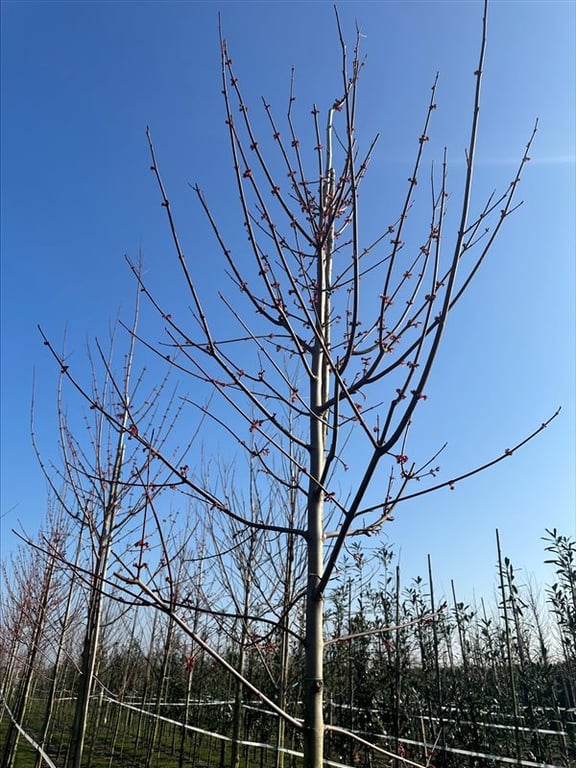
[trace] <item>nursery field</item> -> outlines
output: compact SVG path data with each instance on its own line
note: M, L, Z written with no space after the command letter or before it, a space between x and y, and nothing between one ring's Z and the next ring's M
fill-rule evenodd
M576 721L575 628L572 603L574 541L549 530L547 541L556 580L540 597L520 582L510 560L499 556L500 605L468 606L458 601L454 584L451 596L435 601L432 572L403 584L391 550L381 550L373 559L356 552L326 601L326 621L331 633L325 640L325 764L340 766L441 766L480 768L512 766L576 766ZM300 768L302 764L302 732L283 719L187 637L172 618L139 606L123 606L107 601L85 716L82 766L138 768ZM71 611L63 624L64 592L46 601L46 613L25 614L11 599L26 607L26 598L12 590L3 604L2 652L3 708L0 717L2 768L72 767L80 689L82 610ZM203 635L210 635L221 657L274 702L302 717L301 684L303 673L297 638L286 641L278 630L265 636L259 626L237 636L205 621ZM82 589L63 579L59 588ZM38 600L47 594L40 579Z
M441 745L439 739L432 740L438 724L429 723L424 715L414 720L415 738L394 738L380 734L361 732L362 738L388 752L394 747L401 757L393 760L383 752L378 753L360 743L347 752L345 745L333 735L327 742L329 756L326 765L353 766L411 765L407 757L424 765L467 765L474 766L521 765L528 766L557 765L574 765L574 748L569 747L576 733L575 713L558 710L549 713L547 724L542 712L540 728L506 725L501 721L477 723L475 731L476 749L448 746L466 740L467 724L454 712L452 720L443 719L444 733ZM90 723L85 764L95 768L107 766L177 768L188 766L227 768L232 762L231 738L190 724L185 732L179 721L173 717L143 715L141 708L108 700L97 707ZM242 744L239 755L239 765L248 768L266 768L278 765L274 721L255 704L244 704ZM73 708L70 702L63 706L52 731L47 749L55 765L66 765ZM226 731L233 705L231 701L212 707L206 702L191 704L190 712L193 723L207 720L206 726ZM20 745L13 764L15 768L31 768L37 764L37 751L24 739ZM284 765L299 768L302 764L299 746L295 741L284 749ZM29 717L29 734L41 726L42 710L35 701ZM0 744L6 739L8 722L4 718L0 731ZM163 709L181 710L182 706L167 703ZM521 759L507 756L514 753L519 744ZM212 709L212 717L201 716L208 709ZM535 760L535 748L544 760Z

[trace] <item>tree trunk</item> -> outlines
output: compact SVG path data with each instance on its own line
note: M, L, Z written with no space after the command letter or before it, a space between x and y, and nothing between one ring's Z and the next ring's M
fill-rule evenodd
M304 696L304 768L321 768L323 761L324 726L323 715L323 600L317 589L322 571L323 538L322 533L322 511L323 503L320 499L311 511L316 518L316 531L309 527L307 597L306 616L305 678L303 686Z
M80 768L83 754L90 698L92 687L101 622L103 592L113 535L114 522L118 500L118 488L124 459L124 431L128 417L127 406L124 410L122 428L119 433L110 491L103 517L99 540L99 549L90 590L87 625L83 643L81 662L81 673L71 735L71 750L68 762L68 768Z
M331 228L317 254L317 292L315 304L316 323L310 382L310 475L307 504L307 554L306 633L304 695L304 768L321 768L323 764L324 740L323 695L323 596L319 588L324 569L324 492L328 422L325 406L329 396L331 371L329 364L330 342L330 303L331 271L333 251L333 232ZM325 179L322 183L321 225L334 193L331 144L332 124L332 110L330 110L327 131L327 154Z
M160 749L159 739L161 740L164 724L160 719L162 709L162 705L168 693L170 672L170 663L173 645L175 625L173 619L169 615L166 631L166 636L163 651L161 667L156 688L156 700L146 759L145 764L146 768L150 768L153 762L154 752L155 748Z
M242 732L243 705L243 686L240 680L235 680L235 692L233 716L231 755L230 764L231 768L239 768L241 753L240 744ZM244 676L245 672L247 629L244 621L239 651L239 656L237 668L238 672Z

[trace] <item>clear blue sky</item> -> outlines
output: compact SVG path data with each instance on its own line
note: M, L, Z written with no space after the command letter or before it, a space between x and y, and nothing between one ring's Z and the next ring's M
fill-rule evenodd
M46 456L55 455L57 371L35 329L39 322L58 346L65 332L73 363L82 370L85 341L104 336L117 314L128 316L134 289L123 255L142 253L147 278L163 296L177 292L177 271L149 162L144 131L150 125L186 248L209 266L215 247L188 184L200 183L230 232L242 233L231 177L220 90L217 14L219 10L246 98L256 112L262 94L284 115L291 67L295 63L299 119L305 126L313 100L324 108L333 102L339 75L338 45L331 2L16 2L4 0L2 14L2 557L15 546L11 530L21 522L32 533L45 516L46 488L30 445L29 418L33 373L36 381L36 433ZM525 203L510 221L470 294L454 314L418 434L424 447L450 442L443 462L447 474L455 474L489 459L533 430L561 404L563 413L545 433L493 471L400 512L387 534L400 552L405 576L425 573L427 552L431 554L439 587L447 590L453 577L460 594L490 595L494 581L494 529L499 527L506 554L537 581L544 579L542 536L546 526L576 536L575 467L575 104L574 1L492 2L477 171L477 204L491 188L507 187L537 117L541 125L519 193ZM344 29L352 43L357 19L368 59L361 81L359 119L363 139L380 130L382 138L372 166L367 218L398 209L434 74L441 73L429 158L439 160L443 145L449 146L452 193L457 196L467 136L482 12L481 2L359 2L338 4Z

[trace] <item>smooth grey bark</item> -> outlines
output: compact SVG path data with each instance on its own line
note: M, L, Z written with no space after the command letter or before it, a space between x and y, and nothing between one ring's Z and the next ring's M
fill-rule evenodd
M303 683L304 709L304 768L317 768L323 764L324 748L324 678L323 671L324 649L324 621L323 592L320 587L324 572L324 509L328 423L329 412L327 406L331 390L331 333L331 280L334 239L334 226L332 222L323 246L316 255L317 277L315 342L312 354L309 399L310 405L309 482L307 502L307 528L306 532L307 568L305 659L305 677ZM334 195L334 170L332 166L332 119L334 110L330 109L328 119L325 179L322 183L321 199L321 218L328 218L330 205Z

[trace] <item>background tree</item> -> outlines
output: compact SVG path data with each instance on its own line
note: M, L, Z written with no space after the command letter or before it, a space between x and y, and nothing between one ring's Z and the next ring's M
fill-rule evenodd
M2 668L3 683L0 692L1 700L10 706L9 720L1 755L1 768L12 768L15 763L22 726L31 703L32 693L37 686L44 689L50 676L48 670L52 669L52 682L45 696L45 715L39 741L40 752L43 746L53 703L57 664L63 636L55 616L64 600L65 579L61 567L61 560L66 548L67 532L63 514L50 509L47 516L46 529L39 532L33 547L22 545L17 557L13 558L9 572L3 567L3 576L7 586L3 602L2 633L6 646L2 654ZM49 541L49 551L43 551ZM3 717L9 712L3 708Z
M150 546L139 513L146 519L155 498L163 489L163 482L150 467L149 453L143 457L137 440L138 428L135 423L152 425L160 445L174 422L174 391L162 398L167 382L166 377L134 407L131 398L143 385L143 373L133 376L133 360L139 307L137 301L121 375L116 376L113 360L114 336L110 339L110 351L107 355L97 341L95 358L88 352L93 376L89 412L84 414L88 443L74 434L69 422L70 416L63 402L62 386L68 366L62 361L58 401L61 465L45 465L37 448L37 454L52 490L75 530L79 543L84 540L84 557L80 563L70 561L65 554L55 555L68 564L85 587L86 623L80 654L78 685L67 764L69 768L79 768L83 759L91 696L99 662L102 654L101 629L107 597L113 592L117 600L122 600L114 575L109 574L110 561L119 557L128 558L136 571L154 567L145 557ZM179 449L179 458L186 454L185 446Z

